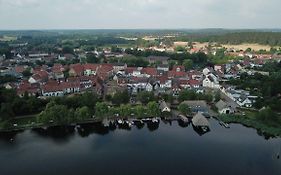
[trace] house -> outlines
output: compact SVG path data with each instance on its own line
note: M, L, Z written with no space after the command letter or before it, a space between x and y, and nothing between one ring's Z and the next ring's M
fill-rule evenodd
M196 127L209 127L210 125L208 121L204 115L203 117L203 114L199 112L192 118L192 124Z
M66 94L70 94L80 92L80 86L79 82L63 82L59 83L54 81L55 82L49 82L46 84L42 86L42 95L46 97L60 96L64 96Z
M131 93L137 93L141 91L143 91L152 92L153 90L153 84L150 80L149 78L141 77L133 77L132 79L131 77L130 83L127 84L128 88L133 92Z
M158 63L161 64L168 64L169 57L157 56L151 56L147 57L147 59L151 65L152 64Z
M216 108L217 108L219 113L222 114L230 114L234 112L230 106L228 105L227 104L227 103L222 100L221 100L215 104Z
M169 70L169 65L163 64L159 65L157 67L158 72L159 71L168 72Z
M191 110L192 113L199 113L197 112L204 113L208 113L209 111L208 106L206 102L207 101L185 101L181 103L184 104L185 104L189 106Z
M141 70L141 74L142 74L146 77L155 77L159 74L158 73L156 68L146 67L148 68L144 68Z
M127 68L127 64L121 63L116 63L114 64L113 65L113 71L116 73L119 71L125 70Z
M187 77L187 73L182 71L179 72L175 71L169 71L168 73L168 77L171 78L183 78Z
M237 102L237 104L241 107L251 108L253 106L253 102L248 98L249 97L245 95L241 95L236 102Z
M162 77L157 77L156 81L158 82L161 89L168 89L172 88L172 80L170 79L166 76L160 76Z
M188 80L188 84L191 89L198 89L202 86L202 82L201 82L197 80L191 79L192 80Z
M65 68L60 64L54 64L54 67L53 65L52 70L53 78L59 80L59 79L63 79L64 78L64 74Z
M23 97L27 92L28 96L39 96L41 93L40 89L40 85L38 84L32 84L27 81L22 81L19 85L16 90L17 91L17 95L21 97Z
M161 101L159 105L159 108L162 113L167 112L171 112L171 110L165 101Z
M189 71L188 74L187 72L189 79L196 80L202 80L203 78L203 73L198 71L192 70L193 71Z
M175 67L174 65L172 71L179 72L185 72L185 67L183 66L179 66L175 65Z
M209 88L216 89L220 88L220 86L219 82L217 78L214 74L211 73L207 75L203 81L203 87L207 87Z
M208 74L215 72L214 71L212 68L208 67L203 69L203 73L206 77Z
M103 81L108 79L109 77L113 76L114 72L113 65L109 64L102 64L100 65L99 66L97 72L97 74Z
M28 80L29 83L33 84L38 83L42 83L47 82L49 78L49 74L45 71L35 71L35 75L34 73Z
M79 64L72 64L71 66L70 64L69 72L69 76L74 76L72 77L81 76L84 74L84 69L83 65Z
M94 64L85 64L83 65L84 75L90 76L92 75L96 75L97 74L97 70L99 66L100 65Z

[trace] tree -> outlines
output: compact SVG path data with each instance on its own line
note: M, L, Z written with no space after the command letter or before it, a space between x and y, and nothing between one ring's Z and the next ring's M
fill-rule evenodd
M52 120L54 123L61 124L65 124L69 122L70 122L70 115L73 113L70 113L66 106L62 105L58 105L53 101L51 101L47 106L45 110L38 115L37 118L38 122L40 122L46 124L51 122Z
M86 57L86 62L89 63L99 63L100 61L100 59L93 54L88 54Z
M217 102L221 100L221 96L220 91L217 91L215 94L215 102Z
M153 92L142 91L141 93L140 91L137 95L137 101L138 99L141 103L146 104L149 102L154 101L155 99L154 94Z
M122 104L119 109L120 113L121 116L124 117L129 117L130 116L132 111L131 110L131 106L127 104L126 105Z
M183 66L184 66L186 70L188 70L192 69L193 65L193 61L189 59L187 59L183 61Z
M182 114L187 115L191 114L191 112L190 107L186 104L185 103L181 103L178 107L178 109Z
M0 114L0 121L2 120L6 120L10 119L14 117L14 111L13 113L12 106L8 103L1 103Z
M129 103L130 98L129 94L127 90L126 90L122 92L118 92L113 95L112 99L112 103L116 105L125 104Z
M74 52L74 51L73 47L69 46L64 46L62 50L63 54L73 54Z
M109 111L108 106L106 103L102 102L98 102L96 105L95 109L95 113L97 117L102 117L108 114Z
M24 77L28 77L32 76L32 74L30 70L31 69L27 69L23 71L22 74Z
M160 115L160 112L158 104L155 102L149 102L147 105L148 111L148 115L151 117L155 117Z
M148 113L147 112L146 108L141 105L137 105L139 106L136 106L134 111L137 117L141 118L142 117L146 114L144 113Z
M74 115L77 121L81 121L91 118L91 113L90 109L86 106L85 106L81 108L77 108Z

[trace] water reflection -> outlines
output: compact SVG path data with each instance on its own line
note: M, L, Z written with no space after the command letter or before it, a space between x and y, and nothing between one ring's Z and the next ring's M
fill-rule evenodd
M33 134L34 133L35 133L41 137L46 138L50 138L57 143L66 143L74 136L75 132L75 126L58 126L54 127L40 128L32 129Z
M24 130L18 130L20 131L6 132L0 132L0 140L1 140L7 143L14 143L16 139L17 135L24 132Z
M140 120L134 122L134 125L128 125L127 123L119 124L116 122L110 122L108 126L105 127L102 123L83 124L75 126L60 126L56 127L40 128L33 129L30 131L41 137L46 138L50 138L54 141L60 143L67 143L77 132L80 137L87 137L92 134L105 135L109 134L112 130L112 132L118 129L121 130L125 130L130 131L133 127L139 130L143 129L145 126L151 132L156 131L159 127L160 123L171 126L175 123L182 128L186 128L190 127L200 136L202 136L210 131L210 129L206 130L201 130L203 129L195 127L189 122L184 122L180 120L174 122L171 120L162 120L158 122L154 122L148 121L143 122ZM25 131L17 131L15 132L0 132L0 140L10 143L16 142L16 136ZM268 140L274 137L258 130L257 129L257 134Z

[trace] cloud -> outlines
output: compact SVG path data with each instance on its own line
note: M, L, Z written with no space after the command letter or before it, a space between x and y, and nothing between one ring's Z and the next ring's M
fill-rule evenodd
M246 1L242 0L154 0L0 0L0 29L48 29L71 28L79 29L80 28L207 28L211 27L230 28L281 28L281 24L275 20L281 15L281 11L278 9L281 5L281 0L250 0Z

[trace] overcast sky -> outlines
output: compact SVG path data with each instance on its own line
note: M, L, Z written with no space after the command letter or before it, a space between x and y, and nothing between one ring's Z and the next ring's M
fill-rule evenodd
M281 23L280 19L281 15L281 0L0 0L0 29L112 29L165 28L281 28Z

